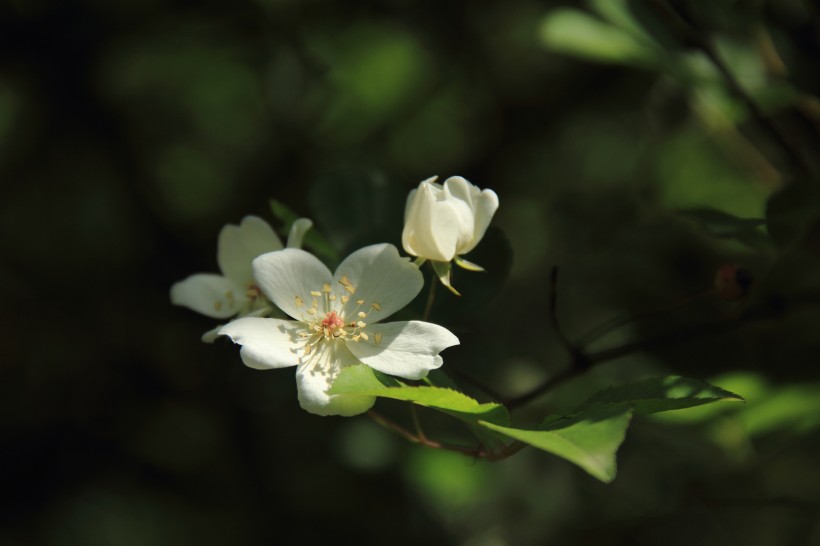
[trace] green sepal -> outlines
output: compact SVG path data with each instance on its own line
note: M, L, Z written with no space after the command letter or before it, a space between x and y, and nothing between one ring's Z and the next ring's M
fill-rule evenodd
M451 285L451 262L430 261L431 265L434 271L441 283L457 296L462 295Z
M459 256L455 256L453 260L455 264L464 269L469 271L480 272L484 272L485 270L484 268Z

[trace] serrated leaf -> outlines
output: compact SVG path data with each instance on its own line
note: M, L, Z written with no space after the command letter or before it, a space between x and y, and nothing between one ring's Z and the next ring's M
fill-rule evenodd
M615 404L627 404L633 407L637 414L647 414L693 407L720 401L743 401L743 398L735 394L700 380L676 376L661 377L630 384L611 387L596 394L581 405L574 413L582 413L596 406Z
M625 434L633 413L632 408L627 404L597 405L582 413L571 417L551 418L534 429L518 429L485 422L479 423L491 430L561 457L581 467L595 478L608 483L614 479L617 471L616 454L619 447L625 439Z
M480 403L474 399L458 391L448 388L429 386L408 386L395 379L375 371L364 365L356 365L342 371L329 390L329 394L350 394L374 396L412 402L419 405L440 410L473 424L480 420L505 425L509 423L509 416L505 406L493 403Z

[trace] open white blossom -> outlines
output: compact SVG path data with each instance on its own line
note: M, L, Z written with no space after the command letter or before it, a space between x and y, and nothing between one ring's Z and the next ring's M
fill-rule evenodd
M236 316L266 316L271 310L270 303L256 285L253 277L252 260L261 254L282 249L282 242L267 222L257 216L245 216L239 225L229 224L223 227L218 236L217 259L222 275L201 273L192 275L172 286L170 293L171 302L216 319L224 319ZM313 225L310 220L302 218L294 222L287 241L288 247L300 247L305 233ZM220 325L202 335L203 342L212 342L218 334Z
M257 370L295 366L299 401L303 409L315 414L351 416L367 411L376 399L370 396L330 395L326 392L343 368L362 363L384 373L410 379L419 379L442 364L441 350L459 343L457 338L444 327L421 321L379 322L409 303L423 287L423 275L407 258L400 257L394 245L380 244L361 248L345 259L333 275L315 256L297 249L287 249L262 255L252 262L257 285L279 308L295 320L252 317L241 318L222 327L219 332L242 346L241 356L245 364Z
M490 189L481 190L460 176L447 178L443 185L435 183L436 176L421 182L418 188L411 191L408 197L405 212L405 223L402 235L402 241L405 251L412 255L437 262L449 262L456 259L457 265L475 266L458 258L474 248L483 237L499 204L497 195Z

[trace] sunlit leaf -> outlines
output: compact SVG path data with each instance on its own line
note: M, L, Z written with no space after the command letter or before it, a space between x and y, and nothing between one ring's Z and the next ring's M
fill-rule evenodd
M617 386L601 391L590 398L578 408L578 412L583 412L598 405L619 404L626 403L633 407L637 414L646 414L681 409L722 401L744 401L740 396L700 380L676 376L661 377L630 384Z
M596 406L576 416L551 420L533 429L518 429L485 422L480 423L492 430L556 455L576 464L601 481L610 482L615 478L617 469L615 455L625 436L633 411L629 404L609 404Z
M395 379L375 371L368 366L358 365L345 369L334 382L328 394L349 394L375 396L411 402L423 406L440 410L473 424L480 420L494 423L505 424L509 422L508 412L503 405L492 403L481 403L462 393L449 388L429 386L408 386Z

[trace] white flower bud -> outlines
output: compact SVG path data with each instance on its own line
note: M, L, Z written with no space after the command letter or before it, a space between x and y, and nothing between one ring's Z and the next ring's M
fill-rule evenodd
M448 262L474 248L482 238L499 204L497 195L490 189L481 190L463 178L457 176L448 178L443 185L435 184L436 176L422 182L418 188L410 192L405 211L405 222L402 238L403 248L411 255L435 261Z

